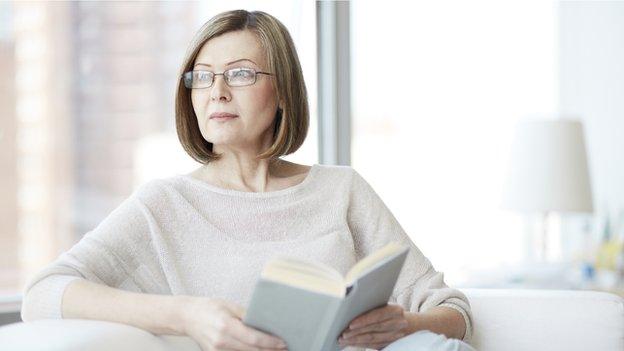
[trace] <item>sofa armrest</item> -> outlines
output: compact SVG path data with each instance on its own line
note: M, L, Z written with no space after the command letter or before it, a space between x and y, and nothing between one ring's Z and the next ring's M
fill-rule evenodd
M461 289L467 296L470 302L474 320L472 344L480 351L500 350L515 351L536 351L545 350L554 351L558 350L573 351L599 350L606 351L624 350L624 303L621 297L609 293L590 291L530 290L512 289Z
M468 296L472 310L474 331L471 344L479 351L549 351L624 350L624 300L613 294L588 291L525 290L491 289L460 289ZM201 351L199 345L188 336L156 335L128 325L102 321L73 319L48 319L24 323L15 323L0 327L0 345L9 350L40 350L44 344L46 350L57 351L75 350L94 351L114 350L125 351L149 350L154 351Z
M199 345L191 338L186 336L164 335L156 336L139 328L124 324L93 320L71 319L43 319L25 323L21 322L7 325L0 328L0 343L2 349L23 351L30 350L41 350L43 346L46 350L53 351L81 350L88 351L107 351L111 350L122 351L171 351L175 350L186 351L201 351Z

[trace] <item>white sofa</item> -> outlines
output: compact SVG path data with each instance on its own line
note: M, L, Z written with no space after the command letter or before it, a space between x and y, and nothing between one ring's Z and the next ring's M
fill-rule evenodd
M560 350L570 351L580 350L624 351L624 300L618 296L600 292L582 291L528 290L462 289L471 302L474 318L475 331L472 344L477 350L486 351L555 351ZM0 328L0 350L73 350L96 351L104 350L131 351L149 350L154 351L200 351L199 346L189 337L164 335L156 336L143 330L122 324L99 321L66 319L68 320L39 320L34 322L9 324Z

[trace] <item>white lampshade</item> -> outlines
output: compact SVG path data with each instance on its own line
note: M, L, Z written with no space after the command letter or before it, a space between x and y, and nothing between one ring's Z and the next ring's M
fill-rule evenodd
M582 125L579 121L567 119L552 119L550 120L528 120L520 122L516 128L512 145L509 172L506 185L503 192L503 207L513 210L530 213L545 213L550 211L565 212L593 212L591 191L587 163L587 159Z

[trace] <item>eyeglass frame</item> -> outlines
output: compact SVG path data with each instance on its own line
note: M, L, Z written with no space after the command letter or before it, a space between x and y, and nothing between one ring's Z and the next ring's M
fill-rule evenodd
M216 75L220 75L224 76L224 81L228 87L235 87L250 86L256 83L258 74L264 74L268 75L275 76L275 74L261 71L257 71L253 68L245 67L239 67L235 68L231 68L220 73L216 73L211 71L205 70L195 70L187 71L182 74L180 78L183 79L183 83L186 89L204 89L209 88L213 86L216 80ZM251 70L254 72L254 80L252 83L244 85L232 86L228 83L227 79L225 79L225 73L232 70L238 70L236 69L242 70L240 69ZM193 72L207 72L213 74L212 82L209 86L200 88L187 87L186 84L185 77L183 76Z

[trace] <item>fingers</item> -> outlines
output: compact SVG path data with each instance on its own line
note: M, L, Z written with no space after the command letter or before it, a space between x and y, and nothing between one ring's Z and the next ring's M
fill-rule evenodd
M202 310L198 310L197 323L190 323L193 327L188 330L189 335L199 342L201 349L225 351L282 351L286 349L286 345L280 338L247 326L242 321L245 311L244 307L226 300L216 298L206 300Z
M408 326L407 320L402 318L395 318L376 323L352 330L345 331L341 336L347 339L354 336L359 335L366 333L375 332L398 331L402 330Z
M370 348L372 345L388 344L406 335L404 332L390 331L391 332L371 333L367 333L360 335L355 336L349 339L340 340L339 343L342 347L346 345L360 347L366 347Z
M349 325L349 329L355 329L359 328L378 322L396 317L403 316L404 310L400 305L395 305L393 304L380 307L372 310L357 317L351 321Z
M212 346L214 350L241 351L282 351L286 349L282 348L266 348L255 346L249 345L228 335L222 335L212 340Z
M245 308L237 304L229 302L230 301L224 301L224 306L233 314L240 319L242 319L245 313Z
M286 349L286 344L280 338L249 327L244 324L239 320L233 319L228 325L229 329L228 332L236 338L243 344L245 344L249 347L249 350L254 350L258 347L266 349ZM240 350L248 350L242 348Z

